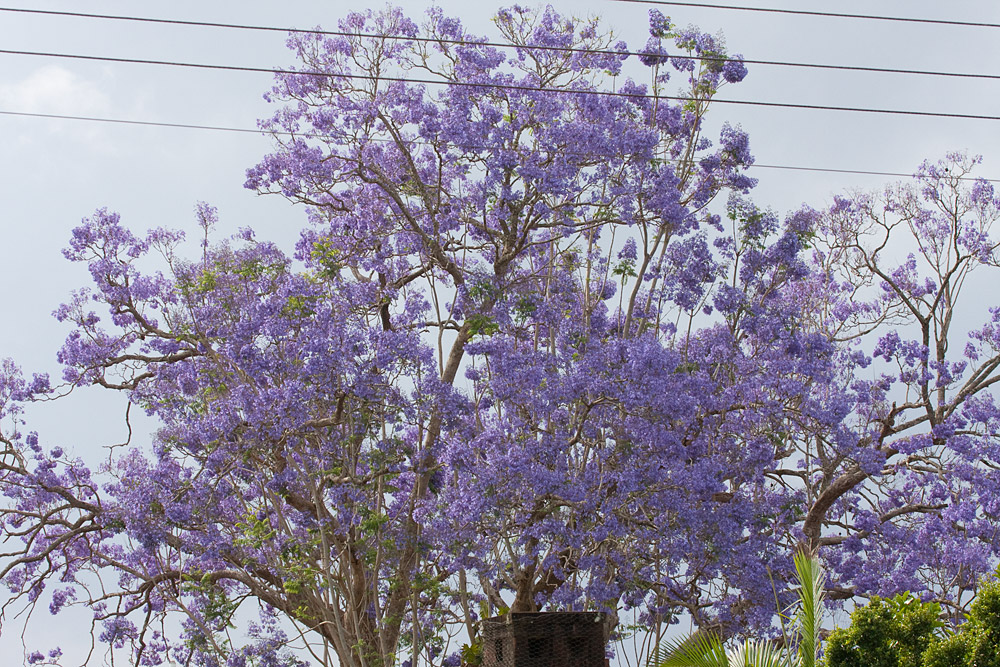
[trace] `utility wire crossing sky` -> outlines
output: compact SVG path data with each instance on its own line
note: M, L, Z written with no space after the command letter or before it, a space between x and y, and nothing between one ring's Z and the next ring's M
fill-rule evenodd
M285 27L171 19L114 14L106 14L7 7L0 7L0 12L197 27L276 32L295 32L337 36L357 34L334 30L307 30ZM10 49L0 49L0 54L75 60L272 74L296 73L306 76L331 76L325 72L296 71L287 69L139 58ZM935 118L995 121L1000 120L1000 116L987 114L811 104L757 100L737 100L716 98L715 103L817 111L828 111L921 116ZM768 12L812 16L925 23L987 28L1000 27L992 23L791 10L711 4L707 3L655 2L651 0L611 0L619 2L632 2L740 11ZM943 71L766 60L744 59L746 64L895 74L1000 80L1000 74ZM1 115L215 131L257 133L256 129L200 124L72 114L46 114L3 109ZM818 172L891 176L907 176L903 172L857 169L839 169L805 165L759 164L759 168L787 169ZM642 51L563 49L557 47L532 45L523 48L533 50L586 51L592 53L639 55ZM436 80L407 77L383 77L384 80L435 85L444 83ZM586 93L602 95L623 95L612 91L577 91L557 90L559 94ZM526 86L499 86L513 90L532 91L541 89ZM511 45L486 41L479 44L512 49ZM690 98L657 94L662 99L685 100ZM424 40L458 44L459 40ZM720 57L714 59L725 63L733 58ZM413 39L405 36L390 36L391 39ZM351 78L366 78L344 74L339 76Z

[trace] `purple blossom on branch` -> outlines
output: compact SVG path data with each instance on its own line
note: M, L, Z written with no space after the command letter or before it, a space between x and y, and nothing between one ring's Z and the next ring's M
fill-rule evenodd
M783 596L794 549L820 552L841 598L911 589L963 608L976 578L997 560L997 409L991 393L1000 357L1000 310L973 329L959 358L951 319L966 274L997 266L995 195L985 182L961 180L975 163L961 156L921 167L918 186L839 200L827 211L802 210L785 220L752 204L748 136L726 124L714 149L701 122L718 87L746 76L739 58L727 60L721 40L651 13L652 58L687 72L685 103L655 96L635 81L619 82L622 95L600 95L607 72L619 73L623 49L598 23L515 6L499 12L496 24L512 55L492 46L434 8L420 26L397 9L348 14L340 37L295 32L288 40L303 73L279 74L268 98L279 107L260 127L275 134L275 150L247 171L247 187L305 204L309 219L292 256L246 229L228 241L214 238L215 210L200 203L201 248L194 258L178 253L180 233L157 229L140 236L105 208L74 229L66 257L89 267L92 283L55 312L74 328L59 353L65 383L122 392L160 426L150 449L119 447L97 472L34 432L22 433L23 404L53 391L41 375L28 382L11 362L0 366L2 522L19 546L0 563L0 579L30 605L49 595L53 614L72 603L93 610L97 640L141 663L171 660L204 664L297 664L279 619L293 622L345 666L401 662L404 638L423 637L406 650L453 665L439 641L454 618L475 634L475 619L501 610L633 609L654 628L689 613L699 625L746 633L771 626L774 585ZM235 644L227 629L252 603L261 619ZM914 234L920 254L890 257L888 236ZM441 82L433 87L404 80L414 67ZM116 586L87 587L93 576L112 575ZM669 37L682 57L668 56L659 41ZM662 71L651 81L655 93L667 85Z

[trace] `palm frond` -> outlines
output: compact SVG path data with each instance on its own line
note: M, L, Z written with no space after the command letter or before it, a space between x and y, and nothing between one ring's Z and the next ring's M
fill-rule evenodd
M676 639L665 640L657 647L648 663L648 667L730 667L726 651L722 641L716 634L704 632L697 632L689 636Z
M798 583L798 600L783 611L779 610L783 641L781 645L765 640L748 640L727 652L721 638L709 632L697 632L690 636L665 641L656 648L646 667L816 667L824 609L823 604L825 575L818 559L800 553L795 555L794 562ZM792 627L788 627L785 621L793 621Z
M824 595L825 575L819 562L816 558L798 552L793 559L800 585L798 590L800 602L796 617L797 633L799 637L799 656L803 667L815 667L820 640L820 633L824 610L823 599Z
M741 645L730 651L729 656L729 667L800 667L800 662L797 656L791 654L790 649L780 647L773 642L766 640L756 640L748 639Z

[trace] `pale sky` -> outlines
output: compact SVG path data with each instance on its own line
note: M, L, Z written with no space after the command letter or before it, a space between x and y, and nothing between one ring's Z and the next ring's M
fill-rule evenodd
M201 199L219 207L224 232L248 225L290 249L305 216L278 198L260 198L243 188L244 171L268 151L268 140L255 135L0 116L0 285L0 357L14 357L27 371L46 370L58 375L54 355L67 331L51 318L52 310L87 279L84 267L70 265L61 255L71 229L100 206L117 210L137 232L156 225L194 230L193 206ZM260 97L270 84L270 75L0 54L0 111L76 115L249 128L270 110ZM676 23L724 33L730 51L751 59L992 74L1000 74L1000 29L825 18L698 8L661 6ZM710 113L713 128L725 121L744 126L759 164L911 173L923 158L938 158L951 149L984 155L983 177L1000 178L1000 122L717 105ZM293 65L282 34L9 13L0 11L0 49L38 51L265 67ZM1000 115L1000 81L750 65L747 80L720 93L720 98L827 105ZM365 6L365 1L174 0L170 2L111 0L11 0L3 6L304 28L331 27L349 10ZM983 0L903 0L822 2L818 0L717 0L725 4L1000 23L1000 3ZM115 404L85 395L64 406L47 407L34 413L43 436L89 457L123 434ZM875 188L896 178L757 168L750 173L760 179L755 201L783 214L805 203L820 208L845 188ZM634 49L645 43L649 5L601 0L553 0L550 4L563 13L598 14ZM494 35L487 20L501 4L464 0L440 0L436 3L477 32ZM399 3L416 17L430 4L427 0L409 0ZM39 608L39 636L55 631ZM12 639L0 637L0 656Z
M26 367L51 363L52 351L64 334L48 315L84 275L60 257L71 228L101 205L121 212L125 221L139 230L154 226L191 226L194 202L202 199L217 205L228 228L249 225L290 244L303 213L274 198L260 198L243 189L244 171L268 150L268 141L254 135L0 116L0 241L7 252L0 266L0 282L10 286L0 297L6 326L0 329L0 355L17 357ZM268 74L210 71L0 54L0 110L94 116L252 128L270 110L260 97L271 81ZM724 33L730 50L754 59L984 73L998 73L1000 30L799 16L663 6L676 23ZM946 150L963 149L985 155L984 175L1000 177L1000 122L893 116L842 112L763 108L719 104L710 112L711 124L740 123L748 132L759 164L852 169L910 173L924 157L940 157ZM4 13L0 11L0 48L268 67L292 64L282 34ZM1000 115L1000 81L819 70L752 65L746 81L721 91L720 98ZM159 2L19 0L33 8L294 27L334 26L340 15L364 3L240 0ZM804 203L820 206L846 187L876 187L892 178L756 168L758 202L783 213ZM863 2L842 0L834 6L839 11L1000 23L1000 4L980 0ZM648 5L600 0L555 0L554 7L566 13L598 13L635 49L645 41ZM480 32L489 32L488 18L499 4L444 0L437 3ZM760 5L830 11L830 2L761 1ZM429 4L426 0L407 0L402 6L417 15Z

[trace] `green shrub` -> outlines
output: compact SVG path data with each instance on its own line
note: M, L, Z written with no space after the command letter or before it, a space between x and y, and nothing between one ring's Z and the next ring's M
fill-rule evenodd
M1000 581L995 579L983 583L972 604L967 622L959 632L967 638L966 656L969 667L1000 667Z
M935 640L928 648L923 656L923 667L1000 667L1000 581L993 579L983 582L971 606L967 621L956 634L941 640Z
M868 605L857 608L852 614L850 627L834 630L827 640L824 663L825 667L919 667L923 654L934 639L934 634L943 625L939 618L942 611L937 603L924 603L906 592L889 599L873 597Z
M946 638L934 641L928 648L923 656L922 667L967 667L965 656L968 647L966 637L961 634L956 634Z
M971 606L967 620L957 633L944 635L940 604L922 602L907 592L888 599L873 597L868 605L854 609L849 627L833 630L826 642L822 667L1000 667L1000 581L995 578L983 582ZM710 633L697 633L688 637L664 642L648 664L658 667L810 667L816 648L815 638L821 625L823 576L817 562L800 555L795 558L800 581L800 596L791 643L786 636L784 646L763 640L749 640L727 651L720 638Z

